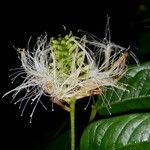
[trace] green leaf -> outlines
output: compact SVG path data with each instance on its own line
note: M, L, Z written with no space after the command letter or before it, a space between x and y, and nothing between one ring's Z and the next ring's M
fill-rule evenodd
M81 150L149 150L150 148L150 113L146 113L144 114L137 114L127 115L116 117L95 122L88 126L85 130L81 138L80 149Z
M128 112L134 110L134 112L136 111L149 109L150 107L150 62L137 66L132 66L120 82L121 82L124 87L126 86L126 89L128 90L124 91L119 89L109 88L111 89L106 89L105 93L103 96L99 96L98 99L97 105L98 107L97 109L99 114L102 115L116 114L119 113ZM108 103L110 104L111 108L108 108ZM110 113L108 112L109 110L110 112Z
M70 143L70 131L65 132L64 134L62 134L51 143L49 144L46 150L70 150L70 146L71 148Z

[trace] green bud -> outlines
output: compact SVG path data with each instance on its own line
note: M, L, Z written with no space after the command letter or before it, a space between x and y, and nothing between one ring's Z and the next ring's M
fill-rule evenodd
M73 44L69 50L70 54L71 53L77 48L77 45L75 43L74 46Z

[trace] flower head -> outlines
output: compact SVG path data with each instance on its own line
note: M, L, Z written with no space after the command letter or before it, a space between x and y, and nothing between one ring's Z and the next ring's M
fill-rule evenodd
M97 41L92 38L91 40L87 39L85 35L81 38L75 36L71 33L63 37L61 35L56 38L51 38L49 43L46 36L38 38L36 45L32 51L23 49L18 49L22 66L15 74L13 80L25 73L25 77L22 84L8 92L4 96L13 92L13 100L23 89L25 92L24 96L14 103L20 103L25 102L22 113L23 114L24 110L30 100L35 105L33 110L31 114L31 119L38 102L44 106L40 98L44 95L48 96L52 102L57 104L69 111L70 99L73 98L76 100L80 99L84 97L95 95L101 95L103 92L103 87L111 86L123 89L125 88L118 84L118 80L123 76L127 69L126 61L128 57L128 53L126 49L107 40Z

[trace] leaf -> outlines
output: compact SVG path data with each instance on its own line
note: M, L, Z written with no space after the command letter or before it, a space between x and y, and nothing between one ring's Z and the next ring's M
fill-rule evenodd
M100 115L107 115L109 114L108 109L112 115L113 114L127 112L134 110L145 110L150 108L150 62L146 63L145 63L140 66L135 67L131 67L129 70L120 82L122 83L125 88L125 85L127 90L125 91L118 89L111 88L106 90L105 94L103 96L99 96L98 99L97 105L98 107L97 109ZM112 108L108 108L108 104L105 103L109 103L111 107Z
M46 150L70 150L70 146L71 148L70 143L70 131L65 132L64 134L62 134L51 143L49 145Z
M95 122L91 124L85 129L81 138L80 146L80 150L149 150L150 148L150 113L145 113L143 114L137 114L127 115L116 117Z

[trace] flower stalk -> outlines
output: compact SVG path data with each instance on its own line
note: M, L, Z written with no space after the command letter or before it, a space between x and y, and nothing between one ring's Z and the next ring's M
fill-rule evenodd
M70 109L71 107L70 112L70 118L71 132L71 150L75 150L75 99L71 99L73 100L70 100Z

